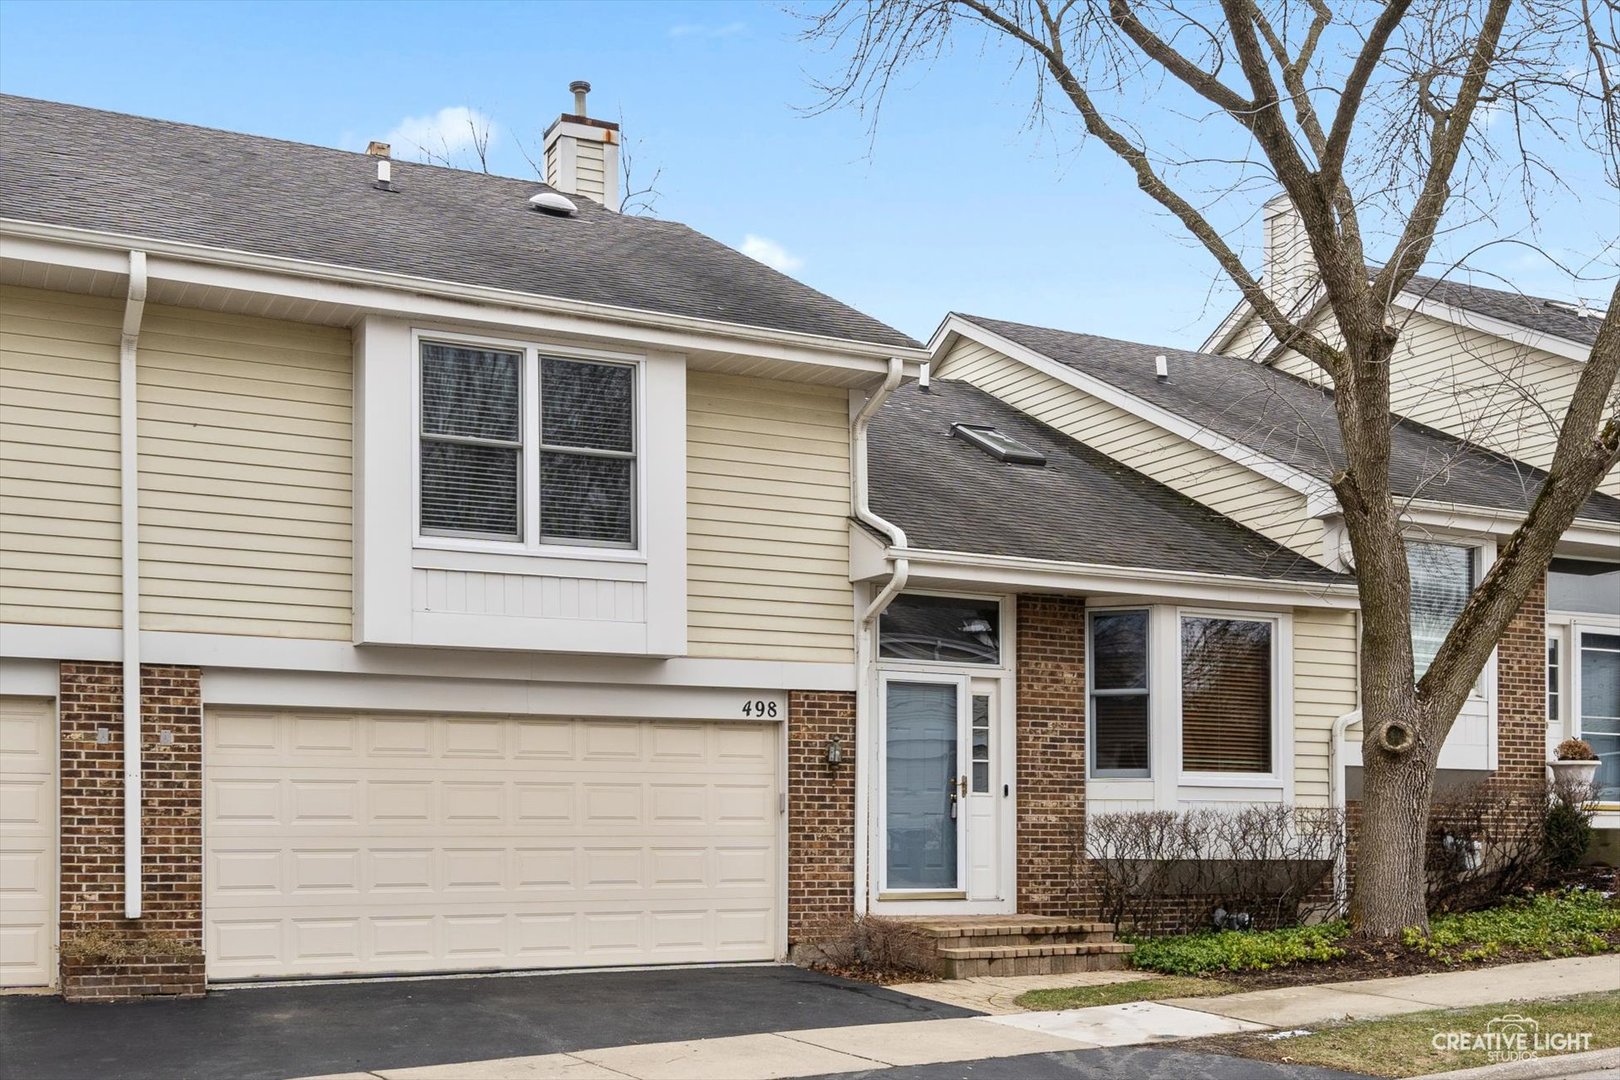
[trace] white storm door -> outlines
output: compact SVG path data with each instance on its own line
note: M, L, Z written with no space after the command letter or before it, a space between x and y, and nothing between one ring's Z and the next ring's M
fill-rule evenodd
M1605 804L1620 803L1620 632L1576 627L1575 688L1574 699L1577 712L1579 737L1592 746L1600 763L1593 781L1598 789L1598 801Z
M966 786L963 798L966 820L967 893L970 900L993 900L1001 898L999 843L1000 813L1003 792L999 709L994 684L976 680L970 689L968 715L968 738L961 786Z
M961 676L886 675L883 680L883 734L879 777L884 859L883 892L960 898L965 892L967 815L964 808L967 729L967 680Z

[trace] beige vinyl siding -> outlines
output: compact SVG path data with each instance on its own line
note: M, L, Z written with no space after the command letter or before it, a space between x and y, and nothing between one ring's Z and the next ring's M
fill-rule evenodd
M0 622L86 627L117 627L120 618L119 507L118 349L123 304L118 300L0 285Z
M1307 515L1305 496L1081 390L1035 370L987 346L961 338L937 367L940 377L966 381L1131 468L1137 470L1261 534L1311 558L1321 558L1321 525Z
M151 305L145 314L139 350L140 492L142 623L143 629L329 639L349 639L351 618L352 360L348 330Z
M1297 608L1294 615L1294 718L1295 798L1300 805L1323 806L1328 804L1329 764L1328 757L1332 726L1338 718L1357 709L1357 633L1355 612Z
M692 656L847 663L853 659L853 597L848 572L849 445L846 391L693 371L688 380L688 552L689 652Z

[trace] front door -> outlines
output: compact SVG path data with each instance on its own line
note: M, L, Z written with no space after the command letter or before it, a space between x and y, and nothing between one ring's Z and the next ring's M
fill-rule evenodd
M1009 792L1000 756L1001 724L996 681L933 673L885 676L880 803L883 864L879 894L889 899L997 901L1002 895L1001 814Z
M1577 628L1578 659L1576 703L1580 736L1592 746L1601 762L1594 781L1598 789L1598 801L1605 803L1620 803L1620 634L1610 631L1596 631Z

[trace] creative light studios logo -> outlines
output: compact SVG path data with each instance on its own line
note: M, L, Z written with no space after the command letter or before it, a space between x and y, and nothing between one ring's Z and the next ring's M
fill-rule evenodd
M1538 1020L1516 1014L1507 1014L1488 1021L1483 1032L1455 1031L1437 1032L1430 1041L1436 1051L1469 1052L1485 1052L1490 1063L1514 1061L1537 1058L1541 1053L1560 1054L1590 1050L1591 1032L1542 1032Z

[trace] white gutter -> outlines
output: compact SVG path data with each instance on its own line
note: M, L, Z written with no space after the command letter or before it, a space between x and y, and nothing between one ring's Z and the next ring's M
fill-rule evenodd
M892 556L893 570L887 583L861 614L856 627L856 674L857 684L855 745L853 749L855 796L854 875L854 904L856 913L864 913L868 907L869 883L869 804L865 763L872 743L872 698L875 691L868 676L872 661L872 642L876 620L904 587L909 576L909 560L903 556ZM889 357L887 376L855 415L851 424L851 452L852 472L851 509L855 519L889 537L891 547L905 549L908 543L903 529L875 513L869 506L867 431L870 422L903 379L905 362L899 357Z
M119 387L121 567L122 616L121 621L124 784L124 917L139 918L142 913L141 727L140 612L138 529L137 346L147 291L146 254L138 249L129 251L129 281L120 340Z

